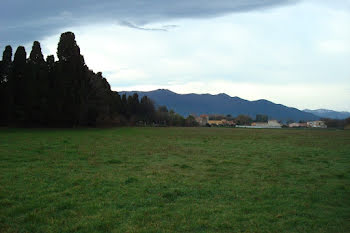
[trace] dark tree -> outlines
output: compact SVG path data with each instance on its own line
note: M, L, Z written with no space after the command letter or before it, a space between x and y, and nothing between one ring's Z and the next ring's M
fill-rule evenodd
M12 47L9 45L8 44L5 48L5 49L3 53L2 62L9 63L13 62L12 61Z
M12 103L10 97L10 90L9 81L11 78L12 56L12 47L7 45L3 53L2 61L0 61L0 125L7 125L9 120L10 109L12 105Z
M168 110L166 106L159 106L158 111L161 113L168 113Z
M55 63L55 59L53 55L49 55L48 57L47 55L46 62L46 63L49 69L49 71L53 70L54 65Z
M84 65L85 63L83 57L80 53L80 49L76 42L74 33L70 32L66 32L66 33L61 34L60 40L58 44L57 55L59 61L64 62L71 62L77 64Z
M8 82L10 73L11 72L12 58L12 47L8 45L5 49L3 53L2 61L0 63L0 84L4 82Z
M28 60L24 47L19 45L12 62L12 46L6 46L0 66L0 125L33 126L60 126L64 127L85 126L104 126L125 124L129 123L133 124L139 121L152 125L159 117L166 123L173 122L181 122L182 117L161 107L159 112L155 111L154 103L148 97L144 97L140 100L137 94L128 97L124 94L121 98L117 92L111 90L110 85L100 72L96 74L87 67L75 39L75 35L71 32L66 32L61 35L57 51L58 61L55 61L54 56L48 56L45 62L41 49L40 42L34 41Z
M5 49L3 53L2 61L0 63L0 84L8 82L11 70L12 62L12 47L8 45Z
M44 57L42 53L40 43L37 41L36 41L33 43L32 50L29 57L29 61L34 64L42 64L46 61L44 61Z
M235 120L236 124L239 125L251 125L252 121L252 119L247 115L240 115L236 117Z
M145 96L141 98L139 110L142 120L147 124L151 124L154 119L155 115L155 109L153 101L146 96Z
M268 122L268 116L266 115L265 115L260 114L256 115L256 122Z
M128 96L127 101L127 116L131 124L133 125L138 121L140 120L140 111L139 109L140 105L139 98L137 93L135 93L131 96Z
M348 124L349 126L350 120L350 118L344 119L333 119L327 118L323 118L320 120L324 121L328 128L333 128L344 129Z
M185 120L185 126L190 127L198 126L199 125L198 123L192 115L189 115Z
M28 112L27 105L28 101L27 97L28 93L28 80L26 79L26 75L28 71L27 69L26 56L26 52L24 46L19 46L16 51L14 56L12 76L9 81L10 89L10 98L12 99L11 103L12 105L10 111L10 119L12 123L20 125L24 125L27 119L26 114Z
M24 47L23 46L19 46L16 51L15 53L14 60L15 71L18 73L23 73L24 67L26 63L26 52Z
M33 125L48 125L49 97L49 93L50 81L48 77L49 75L49 68L46 63L42 54L41 47L39 42L35 41L33 44L32 49L28 61L28 73L26 77L27 81L27 108L28 112L26 114L29 122Z
M55 121L60 125L69 126L77 126L86 123L87 119L86 118L88 112L87 95L88 97L89 87L88 71L81 53L80 55L80 50L75 40L75 35L71 32L62 33L58 47L57 55L59 60L54 73L55 79L56 94L55 95L55 104L56 109L51 109L51 113L54 112L53 116Z
M118 108L120 104L120 100L119 94L117 98L116 93L111 91L110 86L106 79L102 77L102 73L97 73L97 75L90 71L89 72L89 90L87 94L88 99L87 100L88 105L86 109L88 117L87 121L83 124L94 125L111 125L116 115L118 115Z

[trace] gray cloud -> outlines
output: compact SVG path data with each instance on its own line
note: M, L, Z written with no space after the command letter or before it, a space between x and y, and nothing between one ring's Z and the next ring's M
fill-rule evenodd
M126 21L120 21L118 24L122 26L124 26L135 29L147 31L164 31L164 32L168 31L167 26L168 25L166 25L161 28L149 28L138 26L130 22Z
M103 0L99 1L91 0L63 0L57 1L37 0L33 1L23 0L5 0L1 4L2 12L0 15L0 48L5 44L22 43L37 39L66 27L89 23L118 21L122 25L140 30L155 30L143 27L148 23L155 22L162 22L163 20L185 18L203 18L214 17L235 12L241 12L254 10L295 3L299 0L222 0L218 1L208 0L179 0L175 1L153 0ZM156 30L166 30L170 28L164 27Z

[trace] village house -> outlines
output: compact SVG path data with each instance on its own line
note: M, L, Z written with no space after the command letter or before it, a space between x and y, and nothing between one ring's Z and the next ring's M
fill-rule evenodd
M327 126L324 121L309 121L311 122L307 122L307 127L312 128L327 128Z
M268 123L266 122L254 122L250 125L256 127L264 127L268 125Z
M268 122L256 122L252 123L252 127L253 126L256 128L280 128L283 126L276 120L268 120Z
M209 120L209 116L204 114L202 115L198 116L200 117L195 117L195 119L199 124L201 126L206 126L208 124Z
M208 123L209 125L214 126L235 126L235 125L234 121L229 121L225 119L221 119L223 120L209 120Z
M226 121L226 125L229 126L234 126L237 124L232 120L230 121Z
M216 125L217 126L223 125L223 121L225 120L209 120L208 123L212 126Z
M287 126L289 126L289 128L306 128L307 127L307 123L291 123Z
M267 122L255 122L250 125L252 126L237 126L235 127L244 128L282 128L282 125L276 120L270 120Z

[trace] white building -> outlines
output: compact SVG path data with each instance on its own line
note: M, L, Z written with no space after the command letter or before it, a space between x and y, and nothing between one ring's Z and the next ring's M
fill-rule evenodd
M280 128L283 126L276 120L269 120L268 123L268 127L271 128Z
M288 127L293 128L298 128L305 127L306 128L307 127L307 123L292 123L288 125L290 126Z
M312 122L307 122L307 127L312 128L327 128L327 126L324 121L310 121Z
M276 120L270 120L267 122L255 122L250 125L252 126L237 126L235 127L242 128L282 128L282 125Z

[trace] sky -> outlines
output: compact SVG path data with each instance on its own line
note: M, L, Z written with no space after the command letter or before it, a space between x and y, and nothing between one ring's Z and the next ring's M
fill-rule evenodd
M249 100L267 99L273 102L301 109L316 109L323 108L341 111L350 111L350 0L223 0L219 1L205 0L179 0L175 1L151 0L144 1L138 0L77 0L73 2L68 0L55 1L41 0L32 1L22 0L2 0L2 13L0 17L0 46L1 52L8 43L15 49L18 45L25 45L28 55L34 40L40 41L44 55L55 54L60 34L66 31L75 32L77 42L89 68L96 72L101 71L110 83L113 90L120 91L147 91L163 88L179 93L208 93L213 94L224 93Z

